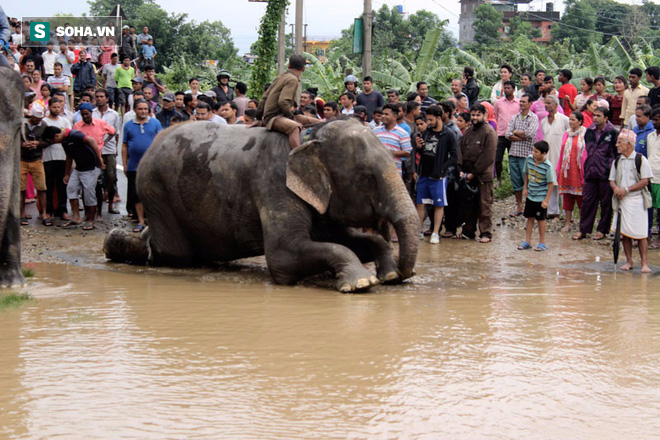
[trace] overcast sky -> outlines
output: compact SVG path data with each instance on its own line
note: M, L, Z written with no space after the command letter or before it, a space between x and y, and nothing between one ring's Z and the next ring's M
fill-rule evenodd
M265 10L265 3L256 3L245 0L193 0L189 2L178 0L160 0L156 2L168 12L187 13L191 19L198 21L209 20L219 20L230 29L234 43L239 49L239 55L247 52L251 44L256 40L259 21ZM362 14L363 2L359 0L304 0L304 22L308 24L307 31L309 39L329 39L339 36L342 29L348 28L355 18ZM88 12L88 4L80 0L31 0L24 3L20 2L4 3L3 7L8 16L51 16L59 12L77 14ZM436 14L442 19L449 19L449 30L458 36L458 19L460 12L460 4L458 0L372 0L373 9L378 9L384 4L389 6L403 5L406 13L413 13L421 9L425 9ZM545 10L546 0L534 0L530 6L537 10ZM288 23L294 23L295 0L290 0ZM555 10L563 10L563 0L555 1ZM622 0L630 4L641 4L641 0ZM657 4L660 0L652 0ZM527 6L520 9L525 11Z

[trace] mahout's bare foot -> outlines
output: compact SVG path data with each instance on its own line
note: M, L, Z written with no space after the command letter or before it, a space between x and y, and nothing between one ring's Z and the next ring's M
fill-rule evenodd
M643 265L641 269L641 272L644 273L650 273L652 272L651 268L647 265Z
M633 264L629 262L625 264L619 269L626 271L628 271L632 270Z

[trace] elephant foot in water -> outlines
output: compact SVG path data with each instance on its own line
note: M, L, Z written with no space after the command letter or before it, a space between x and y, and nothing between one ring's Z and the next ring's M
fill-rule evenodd
M370 288L379 284L378 278L368 273L366 275L358 277L341 274L337 276L336 288L342 293L351 293L366 292Z
M11 265L10 268L8 264L6 267L0 267L0 288L17 288L24 287L26 283L21 271L20 265Z

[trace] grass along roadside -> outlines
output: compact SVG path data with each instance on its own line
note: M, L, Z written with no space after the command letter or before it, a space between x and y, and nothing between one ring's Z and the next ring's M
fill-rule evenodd
M22 306L33 299L31 295L27 293L11 293L4 295L0 296L0 310L3 310L11 308L17 308Z

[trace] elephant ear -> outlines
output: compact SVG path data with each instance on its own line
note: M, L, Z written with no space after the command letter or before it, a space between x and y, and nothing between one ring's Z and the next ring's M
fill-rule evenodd
M332 191L329 172L319 157L319 150L322 143L318 140L312 140L291 151L288 157L286 173L286 186L299 197L312 206L321 214L325 213L327 209Z

